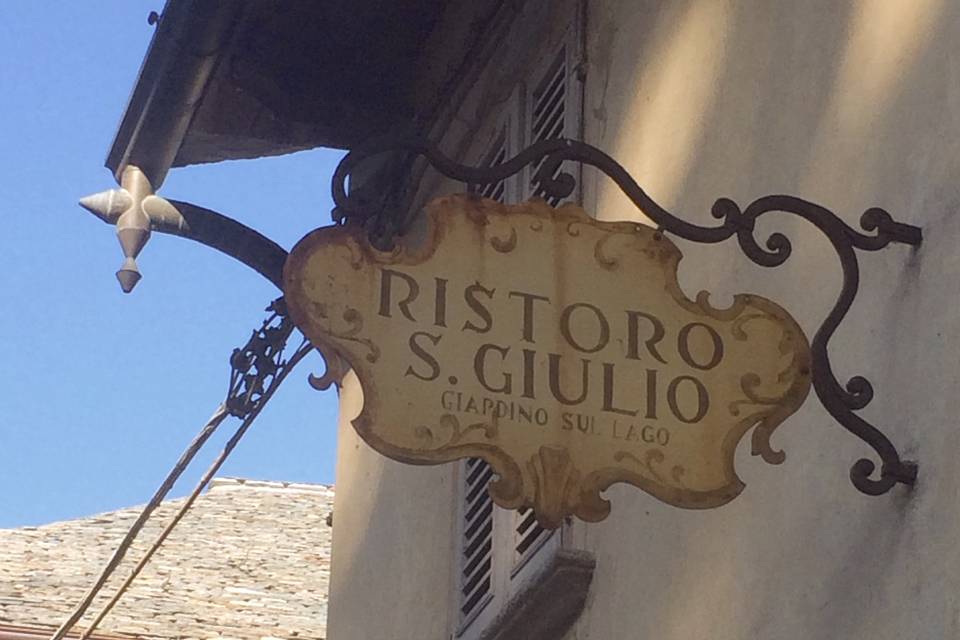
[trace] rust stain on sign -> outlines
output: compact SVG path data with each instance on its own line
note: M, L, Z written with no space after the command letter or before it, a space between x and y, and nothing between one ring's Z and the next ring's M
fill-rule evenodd
M571 204L555 210L538 200L514 207L463 195L434 200L427 208L428 236L417 248L403 242L391 253L375 250L358 227L327 227L312 232L293 249L285 269L284 290L292 318L328 360L330 380L338 383L346 367L354 368L363 389L364 407L352 424L365 441L384 455L406 463L435 464L466 457L484 457L500 476L489 488L494 500L504 508L533 507L542 525L556 528L567 514L595 522L608 516L610 506L600 493L615 482L629 483L670 504L687 508L716 508L737 496L744 487L733 466L737 444L752 427L752 452L777 465L785 456L770 445L772 431L801 405L810 388L810 350L800 327L780 306L756 295L737 295L729 309L713 308L705 291L689 300L677 285L678 248L653 230L630 223L599 223Z

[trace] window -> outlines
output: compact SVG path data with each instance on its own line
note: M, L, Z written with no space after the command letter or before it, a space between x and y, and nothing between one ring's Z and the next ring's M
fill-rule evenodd
M509 123L505 123L499 129L494 140L483 161L481 166L488 167L500 164L513 155L513 150L508 148L508 141ZM485 185L479 190L479 195L502 203L507 203L507 181L502 181Z
M512 597L534 577L560 547L561 532L543 529L537 522L532 510L506 511L494 505L487 491L487 485L494 476L492 468L480 459L468 459L460 467L460 486L461 496L459 512L460 535L458 552L459 620L456 636L462 640L471 640L480 636ZM523 148L542 140L560 137L579 138L580 82L571 82L571 47L566 43L553 51L508 104L502 107L486 148L480 156L483 166L496 165L514 156ZM543 193L532 186L531 179L538 167L531 167L525 172L522 186L520 176L489 185L481 185L478 194L507 204L534 197L544 197ZM562 166L558 170L573 172L578 167ZM555 207L561 201L549 197L548 202Z
M524 563L538 551L546 540L553 532L545 529L537 523L533 510L525 508L515 512L515 521L513 546L514 554L514 570L516 571L522 568Z
M461 628L465 628L493 597L492 580L494 506L486 487L494 473L487 463L480 459L472 458L465 461L463 468L463 497L460 514L462 531L460 562L460 606Z
M464 462L462 468L461 496L459 573L460 629L465 630L493 598L494 590L494 560L495 520L502 521L510 513L495 507L486 488L493 476L493 469L481 459L471 458ZM501 163L514 153L508 144L508 135L512 128L509 117L496 130L493 142L483 157L482 166L492 166ZM507 181L499 182L481 186L478 195L501 202L507 202Z
M548 63L538 76L538 82L531 87L527 107L526 119L527 123L527 146L546 140L562 137L571 138L579 138L579 101L576 97L574 87L579 86L578 82L571 82L570 68L571 64L568 54L568 47L564 44L552 58L548 59ZM532 179L541 163L529 168L528 197L546 197L542 191L533 187ZM545 198L552 206L557 206L561 200L554 198ZM571 171L569 167L562 165L553 175L555 176L562 170ZM575 193L571 199L577 198Z

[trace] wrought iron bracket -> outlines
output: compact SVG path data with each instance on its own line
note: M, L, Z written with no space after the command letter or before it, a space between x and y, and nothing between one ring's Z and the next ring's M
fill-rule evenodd
M893 243L920 246L922 239L921 228L896 221L882 208L869 208L859 218L862 232L850 226L830 210L797 197L775 194L759 198L742 208L727 197L716 200L710 213L720 224L706 227L683 220L657 204L619 163L598 148L575 140L553 139L534 144L503 163L483 168L456 163L426 139L393 138L374 140L349 152L337 167L332 180L333 220L339 224L366 224L375 246L388 246L393 235L404 231L402 212L372 211L362 193L348 193L347 184L351 174L364 160L381 153L403 151L423 156L433 168L446 177L465 183L467 191L474 194L481 186L494 184L522 171L529 164L537 167L531 181L548 197L561 199L569 196L577 185L573 176L563 170L563 162L573 162L593 166L614 181L631 202L663 232L694 243L714 244L735 237L742 252L756 265L775 268L785 263L793 251L792 242L782 233L772 232L761 245L756 235L756 220L774 211L794 215L812 224L829 240L840 262L843 281L837 300L812 339L812 377L815 393L831 416L843 427L873 448L880 461L879 473L875 462L867 458L858 459L850 469L850 478L855 487L867 495L882 495L898 483L913 485L918 473L917 463L902 460L896 448L883 432L857 413L869 404L875 395L871 384L864 376L854 376L842 385L834 372L829 355L829 343L856 298L860 280L859 251L878 251Z
M281 297L273 301L266 309L269 314L260 328L252 332L251 337L243 347L234 349L230 358L231 371L228 391L225 402L226 409L232 415L242 419L258 410L267 397L274 383L282 378L283 371L291 363L283 358L284 348L294 328L293 321L288 317L285 300Z

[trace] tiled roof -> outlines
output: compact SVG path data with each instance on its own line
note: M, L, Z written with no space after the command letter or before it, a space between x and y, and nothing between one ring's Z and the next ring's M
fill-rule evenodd
M201 496L110 614L103 620L97 632L166 639L317 640L325 638L331 529L327 522L333 506L333 488L328 486L216 478L208 492ZM140 511L137 507L79 519L35 527L0 530L0 626L56 627L71 613ZM165 501L141 533L138 540L78 627L83 628L110 596L184 499Z

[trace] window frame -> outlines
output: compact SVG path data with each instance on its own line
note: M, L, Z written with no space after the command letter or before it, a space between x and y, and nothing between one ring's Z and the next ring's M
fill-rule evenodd
M522 553L517 551L518 539L517 528L525 516L516 511L493 506L491 590L468 614L463 614L462 571L466 468L467 461L462 459L456 468L455 480L457 488L457 522L455 546L456 604L455 628L452 636L458 640L477 640L484 635L517 595L526 592L547 571L570 537L569 522L541 537ZM581 31L577 21L558 40L536 50L548 52L511 94L511 98L499 106L498 111L486 117L491 124L477 136L484 142L475 163L487 164L497 153L498 141L502 140L506 152L503 157L509 159L532 143L532 96L562 52L565 72L563 137L582 138L583 79L580 74L582 59ZM503 202L514 204L531 197L534 191L531 179L536 167L529 167L504 181ZM561 170L573 173L577 181L577 190L562 202L580 202L580 164L564 163ZM479 194L490 190L481 188Z

